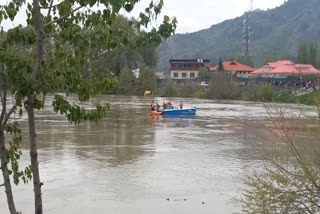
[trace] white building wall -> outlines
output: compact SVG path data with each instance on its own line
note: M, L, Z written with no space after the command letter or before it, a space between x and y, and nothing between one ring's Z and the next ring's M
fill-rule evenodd
M171 79L194 79L198 78L199 71L197 70L172 70L171 69L170 74ZM192 76L193 75L195 76Z

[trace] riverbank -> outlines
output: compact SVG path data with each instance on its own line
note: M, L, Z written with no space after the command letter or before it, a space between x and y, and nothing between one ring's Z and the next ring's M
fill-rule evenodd
M171 85L166 85L161 88L157 89L154 94L158 96L171 97L196 98L206 99L229 100L235 100L257 102L268 102L289 103L293 103L309 105L319 105L320 94L320 90L305 89L291 88L275 88L270 85L246 86L226 86L222 88L209 87L205 88L193 87L178 87Z

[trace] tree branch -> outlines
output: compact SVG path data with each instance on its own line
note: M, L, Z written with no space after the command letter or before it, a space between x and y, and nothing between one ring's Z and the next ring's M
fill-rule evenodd
M4 186L4 184L0 184L0 187Z
M1 128L4 129L4 128L13 112L16 110L17 106L17 104L14 104L11 108L7 113L6 115L5 113L5 116L2 125L1 123Z
M58 6L62 3L64 2L62 2L58 3L54 5L53 6L53 1L55 0L51 0L50 5L47 7L40 7L40 9L47 9L51 10L53 8Z
M49 9L47 15L47 17L50 15L51 11L52 8L57 6L61 4L62 2L57 4L53 6L53 4L54 0L51 0L50 4L48 8L40 8L43 9Z
M49 25L59 21L69 16L80 9L84 7L82 6L80 6L76 8L70 12L70 13L60 17L60 18L57 19L52 21L45 24L44 27L48 26Z
M2 109L0 119L0 124L3 124L4 116L5 118L6 108L6 100L7 98L6 93L6 89L5 87L7 86L3 86L3 94L1 94Z

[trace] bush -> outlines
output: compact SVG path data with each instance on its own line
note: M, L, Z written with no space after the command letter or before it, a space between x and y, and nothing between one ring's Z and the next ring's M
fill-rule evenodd
M234 99L235 97L235 88L232 83L232 74L228 72L215 72L212 76L212 80L211 80L208 92L208 98L215 99Z
M254 87L249 87L247 88L242 88L241 91L241 100L248 101L257 101L256 90L256 88Z
M195 89L196 88L190 87L180 87L179 90L179 97L184 97L189 98L193 97L193 96Z
M274 91L272 86L270 85L261 85L263 86L259 86L257 90L257 100L260 101L272 101L273 99Z
M160 91L161 91L161 95L164 96L169 97L173 97L178 95L178 88L171 79L167 79L165 84L163 86Z
M281 90L283 91L279 91L275 93L274 92L273 100L277 102L288 103L296 103L297 101L297 97L293 95L292 95L290 90Z
M193 94L194 97L204 99L208 97L208 93L207 90L203 89L198 89L200 90L196 90Z

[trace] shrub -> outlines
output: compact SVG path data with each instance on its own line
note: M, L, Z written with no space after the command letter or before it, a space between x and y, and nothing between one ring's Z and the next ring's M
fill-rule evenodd
M257 90L257 100L260 101L272 101L274 93L273 87L270 85L261 85L263 86L259 86Z
M203 89L198 89L200 90L196 90L193 94L194 97L198 98L202 98L203 99L208 97L208 93L207 90Z

